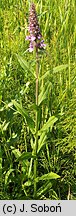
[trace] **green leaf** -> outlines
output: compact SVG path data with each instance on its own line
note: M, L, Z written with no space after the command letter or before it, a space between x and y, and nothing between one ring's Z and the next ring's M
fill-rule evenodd
M6 109L9 108L11 108L13 104L12 103L11 101L10 103L6 104Z
M24 58L19 55L16 54L18 61L23 69L26 71L27 71L31 74L32 73L33 77L34 75L30 69L30 65L28 65L28 63Z
M41 197L42 193L44 196L52 186L52 183L48 181L49 182L44 183L39 189L37 192L37 197Z
M28 64L25 60L24 58L19 55L16 54L18 60L22 68L26 71L26 69L30 72L31 72L28 66Z
M12 153L16 156L14 157L19 158L21 155L21 151L20 153L19 149L14 149L13 147ZM12 145L11 148L12 150Z
M29 180L25 182L22 186L24 189L24 187L28 187L32 185L32 181Z
M54 116L50 116L52 117L49 117L48 121L46 122L38 133L39 134L40 134L45 131L47 131L50 127L51 129L51 131L54 124L58 119L58 118Z
M68 64L64 64L66 65L60 65L54 68L53 69L54 74L55 73L66 69L67 67L68 69Z
M40 137L38 144L38 148L37 153L39 153L39 152L44 145L46 144L46 139L47 137L46 132L47 134L49 127L52 131L52 128L54 124L54 123L59 119L54 116L51 116L48 120L43 126L41 129L41 130L38 131L38 134Z
M41 92L38 97L38 104L39 106L42 102L43 101L47 98L49 90L51 89L51 83L50 82L46 82L48 83L43 87Z
M49 72L46 72L44 75L39 78L39 81L46 78L48 75L49 77Z
M45 132L43 132L40 136L40 138L38 142L38 148L37 153L39 153L41 149L44 145L45 143L46 145L46 139L47 137Z
M9 169L9 172L8 170L5 176L5 186L7 184L9 176L14 170L15 169Z
M38 177L34 180L37 182L38 182L42 180L42 181L45 180L43 181L47 180L56 179L61 177L55 173L51 172L47 174L42 175L44 176Z
M36 156L33 156L31 152L24 152L19 156L21 157L18 157L17 161L21 161L33 158Z
M0 123L0 127L2 131L6 131L8 126L10 122L7 122L7 124L5 120L2 125Z
M30 117L28 112L18 103L14 100L13 99L13 103L17 110L19 114L21 114L24 118L24 120L25 118L30 129L31 127L33 130L34 126L34 122L31 117Z

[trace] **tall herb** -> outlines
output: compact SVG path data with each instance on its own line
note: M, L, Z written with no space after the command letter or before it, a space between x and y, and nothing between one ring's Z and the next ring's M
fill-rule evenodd
M43 41L39 26L37 18L37 16L34 3L31 3L30 9L29 20L29 26L28 30L29 32L29 36L26 37L26 39L30 41L29 52L31 52L35 49L36 65L36 105L38 108L38 85L39 87L38 80L39 68L39 64L38 49L41 49L45 47L46 45L44 43L44 39ZM35 128L36 132L35 143L35 150L34 154L35 152L36 159L34 161L34 179L36 179L37 175L37 157L38 141L38 109L36 112L36 119ZM37 189L36 185L36 181L34 181L34 197L36 197L36 193Z

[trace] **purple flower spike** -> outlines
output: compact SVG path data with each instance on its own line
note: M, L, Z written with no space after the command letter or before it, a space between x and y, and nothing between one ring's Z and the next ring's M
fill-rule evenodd
M26 36L26 40L29 40L30 41L29 52L31 52L35 49L33 48L36 47L40 49L45 48L46 44L45 46L44 41L42 38L42 37L39 26L37 18L37 16L34 3L31 3L30 9L29 20L29 25L28 29L29 33L29 36Z

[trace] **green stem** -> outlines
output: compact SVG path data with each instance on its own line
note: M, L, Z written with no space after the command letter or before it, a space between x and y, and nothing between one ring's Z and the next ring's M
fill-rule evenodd
M42 103L42 125L41 123L42 127L44 123L44 105ZM44 75L43 70L44 72L43 68L43 64L44 60L42 57L42 76ZM44 79L42 78L42 90L44 86Z
M36 179L37 175L37 156L38 142L38 111L36 111L36 132L35 145L35 153L36 159L34 161L34 179ZM38 56L38 50L36 47L36 104L38 107L38 75L39 69ZM37 184L35 180L34 183L34 198L36 198Z

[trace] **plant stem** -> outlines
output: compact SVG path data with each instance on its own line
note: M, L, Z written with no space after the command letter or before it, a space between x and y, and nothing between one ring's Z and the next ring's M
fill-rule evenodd
M36 132L35 145L35 153L36 159L34 161L34 179L36 179L37 175L37 156L38 142L38 110L36 110ZM38 107L38 75L39 69L38 56L38 50L36 47L36 104ZM35 180L34 183L34 198L36 198L37 184Z
M38 107L38 75L39 69L38 56L38 49L36 47L36 104Z
M44 123L44 105L42 103L42 125L41 123L42 127ZM44 58L43 60L44 56L42 59L42 76L43 78L43 70L44 72L43 67ZM43 90L44 84L44 80L42 77L42 88Z

